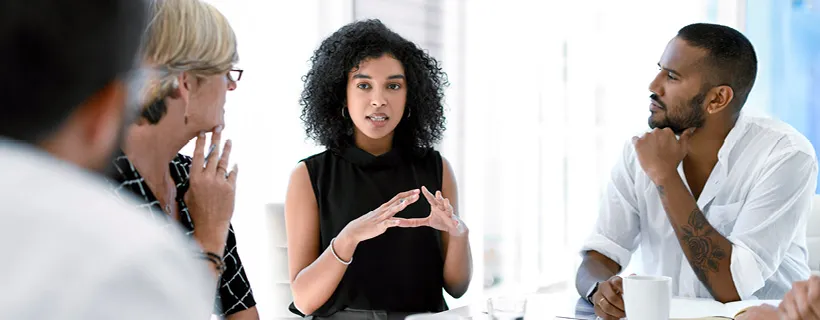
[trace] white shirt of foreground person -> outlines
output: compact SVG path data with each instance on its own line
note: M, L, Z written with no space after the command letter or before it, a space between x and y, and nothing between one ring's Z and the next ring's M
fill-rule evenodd
M113 197L99 178L70 164L60 161L37 149L0 138L0 223L3 227L0 233L0 251L4 256L0 269L0 319L208 319L212 310L214 288L209 283L209 272L193 258L194 247L157 226L143 213L124 205Z
M730 267L733 279L741 299L781 299L794 282L807 279L811 273L807 260L806 225L817 182L818 165L813 147L807 139L787 124L772 119L741 116L725 140L718 154L718 161L707 181L697 203L711 225L733 244ZM640 243L642 261L641 268L646 274L672 277L673 295L684 297L713 298L691 269L668 219L654 184L641 168L632 144L628 143L612 174L594 231L586 241L582 251L596 250L625 268ZM679 175L686 181L682 165L678 166Z

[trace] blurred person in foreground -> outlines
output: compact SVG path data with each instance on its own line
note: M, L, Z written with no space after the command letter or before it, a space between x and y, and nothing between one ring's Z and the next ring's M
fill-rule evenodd
M233 66L238 60L236 37L228 21L215 7L201 0L154 0L151 4L151 17L145 38L144 60L161 71L158 80L152 83L148 103L135 123L128 127L122 151L114 160L110 176L116 185L115 194L126 199L136 196L140 203L137 207L146 215L175 230L179 226L202 247L202 263L211 266L216 281L213 286L217 291L214 313L232 320L243 319L258 319L256 305L249 281L239 256L235 236L230 222L234 212L234 204L238 170L229 170L228 165L231 149L231 140L227 141L220 156L221 129L224 125L224 108L227 91L235 90L242 72ZM180 150L196 137L196 144L193 158L180 154ZM205 132L213 132L209 149L205 145Z
M681 29L668 44L658 64L659 72L650 84L649 125L653 130L633 139L625 145L623 156L614 169L595 228L583 247L584 260L578 271L576 285L579 293L594 305L596 314L605 319L624 318L622 279L618 275L640 243L645 274L672 277L672 295L684 297L711 298L723 303L751 299L781 299L795 282L809 278L806 243L806 224L816 186L818 168L814 149L808 140L793 128L778 120L746 116L740 113L756 78L757 62L752 44L740 32L725 26L710 24L692 24Z
M4 75L0 81L0 90L4 99L0 104L0 191L0 223L5 227L0 236L0 246L5 258L0 267L0 309L5 319L206 319L210 302L207 269L191 257L196 248L182 237L166 232L143 214L111 197L101 173L118 149L123 130L136 117L148 71L138 68L138 49L148 19L146 2L138 0L31 0L0 2L0 66Z
M402 319L409 314L443 311L447 309L442 289L458 299L468 288L472 265L467 227L458 216L456 179L448 162L432 146L440 139L444 129L443 89L447 81L437 62L413 43L390 30L378 20L365 20L344 26L322 42L311 60L313 64L305 79L302 116L308 135L328 149L300 162L291 175L285 205L289 268L294 300L290 311L314 319Z
M777 308L768 305L764 305L748 309L736 318L738 320L820 320L820 276L814 274L809 280L796 282Z

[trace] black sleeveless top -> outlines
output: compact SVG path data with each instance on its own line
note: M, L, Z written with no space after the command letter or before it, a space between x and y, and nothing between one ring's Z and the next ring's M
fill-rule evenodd
M359 243L353 255L353 262L349 265L336 290L325 304L312 314L316 316L329 316L338 311L346 308L395 312L438 312L447 310L442 291L444 283L443 274L444 264L440 232L430 227L408 228L397 228L393 227L380 236ZM341 150L328 150L304 160L308 171L318 205L320 219L320 252L325 251L331 242L349 222L377 208L399 193L425 186L433 193L442 188L442 159L437 151L430 149L421 156L395 148L386 154L374 156L352 145ZM424 218L430 214L430 204L421 195L419 200L395 216L403 218ZM290 311L302 315L291 303Z

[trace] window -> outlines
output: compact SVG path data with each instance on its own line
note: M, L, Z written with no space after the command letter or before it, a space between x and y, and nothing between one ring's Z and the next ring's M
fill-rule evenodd
M761 111L789 123L806 136L816 146L820 141L820 40L820 4L816 1L753 1L757 5L747 7L747 35L755 46L759 63L757 80L746 107Z
M695 22L716 22L736 27L740 21L737 1L702 0L698 1L617 1L595 0L579 2L538 2L466 1L461 7L463 19L446 19L448 23L463 24L460 37L445 38L445 51L457 51L443 63L464 63L450 78L459 88L452 109L462 113L456 132L448 128L451 140L444 144L461 148L458 172L463 212L468 217L472 232L479 230L482 239L480 256L473 255L477 264L482 262L483 287L490 293L507 290L534 290L557 283L571 286L578 260L577 251L597 218L600 191L606 186L612 165L629 138L647 128L649 84L656 71L656 64L667 43L682 26Z

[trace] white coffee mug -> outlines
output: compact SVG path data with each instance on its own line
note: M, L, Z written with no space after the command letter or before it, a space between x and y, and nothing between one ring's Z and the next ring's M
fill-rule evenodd
M638 276L634 275L623 278L623 293L625 312L629 320L669 320L671 309L671 278L662 276Z

